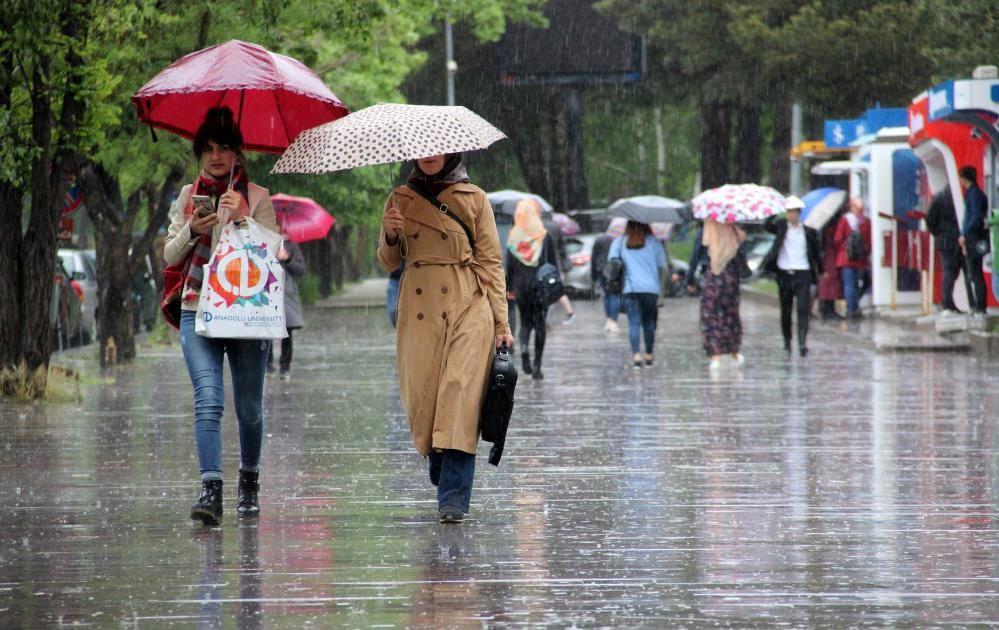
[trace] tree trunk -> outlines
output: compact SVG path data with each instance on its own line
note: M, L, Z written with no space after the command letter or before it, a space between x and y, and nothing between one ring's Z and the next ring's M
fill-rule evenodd
M779 94L774 103L774 128L772 142L772 155L770 167L770 186L780 191L790 190L790 161L789 152L791 147L792 101L786 94Z
M560 89L552 88L547 91L547 132L548 142L547 169L551 180L550 187L551 195L549 199L555 209L559 211L566 211L569 206L569 189L567 172L568 156L568 148L564 126L564 102Z
M736 174L735 178L737 183L760 183L762 172L761 158L762 136L760 121L761 107L757 104L741 105L737 110L736 121L736 155L735 164Z
M701 126L700 151L700 160L701 184L705 190L722 185L729 182L730 139L731 125L730 107L723 103L703 103L698 106Z
M4 226L0 233L0 304L7 305L0 309L0 395L9 395L6 376L19 364L21 356L21 333L22 327L21 310L16 306L23 303L21 268L21 243L22 191L11 182L0 180L0 226ZM13 86L13 59L11 55L5 55L0 68L0 110L10 109Z
M665 194L666 168L666 145L664 137L664 130L662 120L662 108L658 106L654 108L654 123L657 153L656 184L656 188L657 194L661 196Z
M503 104L500 110L500 117L503 128L508 134L528 190L547 198L550 198L550 183L546 166L543 140L544 134L539 125L538 104L545 96L537 87L513 87L503 89Z
M564 91L567 162L568 209L589 209L588 187L586 174L585 151L584 143L582 101L579 88L575 87L569 87Z

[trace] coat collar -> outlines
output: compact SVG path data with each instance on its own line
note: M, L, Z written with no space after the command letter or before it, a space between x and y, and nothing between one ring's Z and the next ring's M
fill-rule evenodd
M403 185L395 188L395 194L400 197L404 197L412 201L403 212L405 218L417 222L442 232L447 231L444 221L447 217L420 195L407 186ZM456 203L454 193L478 193L478 187L468 183L458 183L449 187L439 195L440 199L449 205L451 211L463 217L467 224L472 225L466 217L468 212L460 203Z

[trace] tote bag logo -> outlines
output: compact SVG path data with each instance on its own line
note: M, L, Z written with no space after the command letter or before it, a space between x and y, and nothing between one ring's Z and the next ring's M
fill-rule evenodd
M209 268L209 282L213 291L228 307L234 304L243 305L265 306L269 304L268 293L278 278L273 274L267 259L267 246L248 243L238 248L230 246L217 254Z

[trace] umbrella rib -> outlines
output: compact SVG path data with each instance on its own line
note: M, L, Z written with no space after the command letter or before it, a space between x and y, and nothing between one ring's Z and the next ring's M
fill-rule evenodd
M278 114L279 119L285 132L285 136L289 145L293 142L294 138L292 138L285 121L281 105L278 98L277 90L273 90L271 91Z

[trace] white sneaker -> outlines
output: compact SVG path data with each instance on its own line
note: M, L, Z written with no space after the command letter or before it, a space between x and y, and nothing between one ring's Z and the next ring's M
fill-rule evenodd
M717 371L721 369L721 362L719 358L711 358L709 365L709 369L712 371Z
M734 359L737 364L737 365L741 367L745 363L745 359L743 355L741 353L737 353L734 358Z

